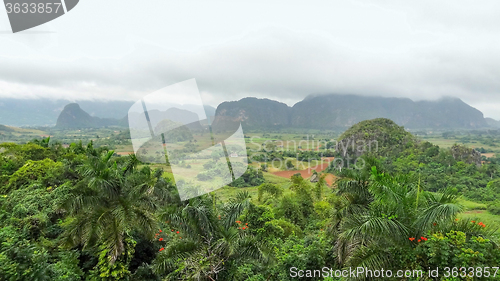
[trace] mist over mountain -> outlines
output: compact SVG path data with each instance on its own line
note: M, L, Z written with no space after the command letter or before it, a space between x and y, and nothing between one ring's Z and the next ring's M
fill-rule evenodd
M361 121L377 118L389 118L399 125L409 128L444 128L448 129L455 128L463 128L467 129L487 127L488 125L480 111L470 106L457 98L446 98L435 101L413 101L407 98L396 98L370 97L350 95L323 95L307 98L291 107L291 125L297 127L323 129L349 127Z
M492 118L485 118L485 120L489 126L490 127L496 128L500 128L500 121L496 120Z
M92 116L84 110L76 103L71 103L66 105L58 117L55 128L60 129L97 128L111 126L128 127L129 118L139 120L145 116L141 113L131 112L119 119L115 118L101 118L94 116ZM188 110L171 107L165 111L155 110L148 110L148 116L152 127L156 127L163 121L167 120L171 123L185 125L190 129L197 130L202 128L202 122L197 121L204 121L199 119L199 115Z
M0 125L0 131L7 132L15 131L13 129L8 127L4 125Z
M94 117L118 119L123 119L127 114L134 102L128 101L122 101L82 100L78 101L62 100L40 99L24 99L2 98L0 101L0 124L19 127L28 126L52 126L56 125L57 120L66 105L73 103L77 103L83 111ZM195 106L187 104L188 105L172 105L178 108L188 110L200 114L194 110ZM204 108L207 116L215 116L215 108L211 106L205 106Z
M63 110L59 116L55 127L59 129L84 128L94 128L110 126L125 126L124 119L105 118L101 118L92 116L86 112L76 103L71 103L66 105Z
M246 128L273 128L286 127L320 129L345 129L361 121L377 118L387 118L393 120L396 124L412 129L422 128L437 129L472 129L490 126L481 112L457 98L446 98L435 101L415 101L405 98L370 97L353 95L332 95L322 95L310 96L290 107L282 103L266 99L247 98L232 102L225 102L219 105L216 112L216 122L222 122L229 119L241 121Z
M345 129L361 121L377 118L387 118L393 120L396 124L412 129L473 129L487 127L500 128L500 122L490 118L485 118L481 112L457 98L446 98L435 101L415 101L405 98L370 97L353 95L311 95L291 107L278 101L250 97L235 101L224 102L218 106L217 110L210 106L205 106L205 113L211 121L216 114L216 125L223 128L225 123L231 124L235 121L242 122L245 128L283 128L287 127L321 129ZM0 99L0 124L12 126L53 126L57 124L57 128L75 128L111 126L127 126L127 114L133 103L128 101L81 101L74 103L64 100L56 100L42 99L36 100ZM196 119L201 114L199 106L188 105L172 105L171 111L150 110L150 114L176 121ZM67 104L77 104L78 108L73 105L63 112Z
M199 117L197 114L187 110L172 107L165 111L153 110L148 111L148 114L151 121L151 126L156 127L158 123L162 120L168 120L185 125L191 123L199 121Z
M268 99L259 99L251 97L236 101L222 102L217 108L214 121L216 126L220 127L224 127L224 123L231 122L235 119L242 122L246 127L257 128L270 128L285 127L290 125L290 107L283 103Z
M176 127L180 124L180 126L186 125L189 129L197 130L202 128L199 115L195 113L188 110L171 107L165 111L155 110L149 110L148 115L152 128L156 128L155 131L158 132L163 132L167 130ZM129 112L129 114L121 124L128 124L129 121L132 121L132 127L144 125L140 120L144 117L143 113ZM134 124L136 120L139 121L138 124Z
M95 117L120 119L127 115L129 109L133 102L125 101L76 101L62 100L40 99L0 99L0 124L19 127L26 126L52 126L56 125L57 120L66 105L73 103L77 103L81 109L90 115Z

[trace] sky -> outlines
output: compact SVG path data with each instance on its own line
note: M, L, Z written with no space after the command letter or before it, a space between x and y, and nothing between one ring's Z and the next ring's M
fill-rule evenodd
M486 117L500 118L500 1L482 1L480 5L472 1L276 1L194 1L147 0L143 1L103 0L81 0L79 4L66 15L30 30L12 34L4 6L0 6L0 98L27 98L129 100L133 101L168 85L195 78L204 101L213 106L228 100L236 100L249 96L273 99L292 105L310 94L332 93L411 98L415 100L434 100L446 96L457 97L483 112Z

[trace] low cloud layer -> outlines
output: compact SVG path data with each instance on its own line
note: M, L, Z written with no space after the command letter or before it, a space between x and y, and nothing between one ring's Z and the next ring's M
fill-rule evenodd
M214 105L226 100L234 100L247 96L263 97L282 101L290 105L313 93L344 93L410 98L414 100L435 99L445 96L457 97L483 111L486 116L500 119L500 81L497 76L500 71L500 34L499 4L493 1L479 5L472 3L468 6L455 2L437 4L419 2L419 6L409 6L398 1L384 1L377 6L361 2L350 4L334 2L323 9L312 3L305 7L292 4L281 11L273 4L268 7L277 13L253 14L253 22L246 22L253 10L239 11L244 18L226 14L221 10L206 11L213 17L221 17L229 20L199 26L197 35L189 25L166 31L157 26L158 37L135 30L133 23L126 23L122 28L102 26L101 33L111 33L112 43L108 37L101 42L95 39L103 36L95 33L73 34L75 23L68 25L71 20L79 21L96 1L90 0L87 8L64 22L54 21L54 33L34 33L14 37L10 34L0 34L0 97L34 98L41 97L80 99L119 99L134 100L157 89L195 77L205 100ZM145 22L137 21L138 26L149 24L148 15L141 15ZM204 22L211 17L200 16L199 22ZM187 13L188 7L176 7ZM219 25L227 29L214 30ZM189 48L184 46L188 41L192 43ZM291 9L291 15L286 13L287 8ZM234 30L229 28L233 20ZM94 40L95 46L88 42Z

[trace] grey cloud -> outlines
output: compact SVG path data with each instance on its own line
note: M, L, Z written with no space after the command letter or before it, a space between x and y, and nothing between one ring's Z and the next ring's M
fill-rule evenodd
M387 26L398 25L388 31L372 29L374 38L368 34L344 33L338 36L332 33L309 29L300 30L274 25L254 30L238 38L188 51L175 51L146 44L138 45L133 52L119 58L107 58L84 56L74 59L0 56L0 97L30 91L30 96L69 96L79 98L135 99L152 91L177 82L196 77L200 89L213 105L225 100L233 100L248 96L264 97L281 100L291 104L313 93L350 93L357 94L408 97L415 100L426 99L436 99L443 96L455 96L485 111L486 115L500 118L500 113L495 112L495 104L500 105L500 81L496 78L500 70L500 36L496 36L500 21L493 16L498 11L493 4L471 8L455 4L450 10L448 5L429 3L429 9L425 5L403 4L399 1L384 1L377 5L367 4L368 8L375 8L395 17L387 19ZM370 25L369 21L358 26L345 26L346 30L359 30ZM349 36L360 38L349 42Z

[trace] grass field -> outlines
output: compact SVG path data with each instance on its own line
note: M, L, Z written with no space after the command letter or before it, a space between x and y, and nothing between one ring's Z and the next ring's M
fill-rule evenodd
M230 187L226 186L213 192L220 200L225 201L229 200L230 198L234 198L237 193L240 192L245 191L249 192L253 202L257 204L258 196L258 187L243 187L245 188ZM264 173L264 176L268 182L281 185L285 190L284 195L292 193L289 188L290 184L290 180L286 178L281 177L268 173ZM323 193L326 197L326 195L331 194L332 190L328 187L325 186L323 189Z
M458 201L458 203L462 205L465 209L466 211L479 210L485 210L487 209L487 205L483 203L480 203L467 200L463 198L459 198Z
M489 142L485 141L482 137L476 137L477 139L474 138L474 136L454 136L445 138L440 134L433 134L435 135L421 136L419 137L423 140L428 141L443 148L448 148L454 145L454 144L465 145L465 146L477 149L482 148L486 149L490 153L500 153L500 146L496 146L496 139L490 140Z
M252 187L247 187L241 188L225 186L212 192L214 194L219 197L219 200L226 201L230 198L234 198L237 193L241 191L248 191L254 201L257 199L258 191L258 186ZM288 179L274 175L270 173L263 173L264 177L266 181L275 184L283 185L290 182ZM173 176L172 174L166 165L158 164L150 165L151 168L162 168L165 172L163 176L168 179L173 180Z
M274 147L279 150L309 150L316 149L320 146L326 144L326 139L331 140L335 139L337 135L321 133L312 134L305 131L302 133L284 133L276 134L260 133L256 132L247 134L245 140L249 148L253 150L260 150L263 144L270 148Z
M447 139L440 137L423 137L422 139L429 142L433 143L433 144L443 148L448 148L452 146L457 143L458 143L458 139Z
M22 128L7 126L2 126L0 129L0 143L4 142L25 143L34 138L39 138L51 136L48 132L41 130L29 128Z
M461 198L457 201L464 207L464 212L459 215L459 218L462 219L473 220L482 222L492 229L496 231L497 235L499 233L498 231L500 228L500 216L492 214L486 210L487 206L486 204L474 202Z
M470 211L465 211L464 213L460 214L459 218L463 219L472 220L483 222L486 226L495 231L496 235L500 234L499 233L500 225L500 216L492 214L485 210L472 210Z

